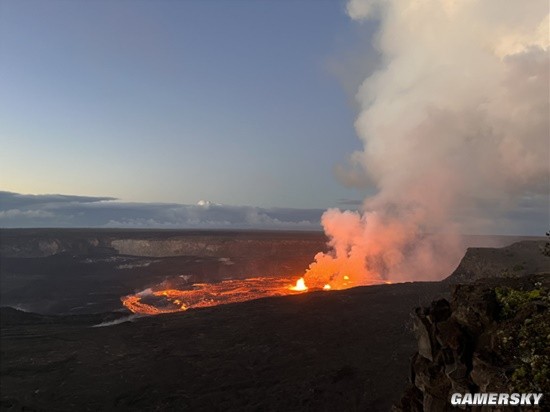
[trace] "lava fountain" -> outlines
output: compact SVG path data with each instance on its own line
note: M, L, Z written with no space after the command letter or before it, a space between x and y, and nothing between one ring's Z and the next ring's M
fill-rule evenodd
M308 289L308 288L305 283L305 281L303 277L302 277L298 279L295 285L290 287L289 289L293 291L307 291Z

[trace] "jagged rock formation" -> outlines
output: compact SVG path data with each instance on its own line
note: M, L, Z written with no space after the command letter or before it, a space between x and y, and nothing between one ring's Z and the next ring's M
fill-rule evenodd
M451 394L458 393L494 392L499 393L528 392L550 393L550 275L533 275L520 278L488 279L479 281L474 284L454 286L451 303L444 299L433 301L430 307L418 308L413 313L414 328L418 343L418 352L412 356L410 374L411 385L399 403L394 406L394 411L439 411L456 410L450 403ZM480 407L464 407L464 410L477 411L490 410ZM511 406L505 410L513 410Z

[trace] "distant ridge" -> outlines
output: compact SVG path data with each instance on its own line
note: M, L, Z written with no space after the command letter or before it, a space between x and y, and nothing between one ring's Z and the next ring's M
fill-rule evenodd
M468 248L465 255L456 269L450 276L443 280L443 282L456 283L469 283L484 278L507 277L521 277L529 274L550 273L550 257L543 255L542 250L546 242L545 240L525 240L500 248Z

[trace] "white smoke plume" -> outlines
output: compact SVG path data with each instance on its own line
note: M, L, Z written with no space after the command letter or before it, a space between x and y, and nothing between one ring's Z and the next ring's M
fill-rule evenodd
M377 187L377 195L366 199L361 213L332 209L324 213L322 223L333 250L329 254L318 254L305 277L309 284L322 283L344 284L343 276L350 276L355 284L389 280L436 279L448 274L462 254L457 233L490 231L486 225L514 209L518 202L531 198L548 205L549 181L549 6L547 0L350 0L347 5L348 14L353 20L379 19L379 31L374 42L383 59L382 67L363 82L356 95L361 110L354 127L365 148L352 155L352 160ZM541 222L541 233L548 223Z

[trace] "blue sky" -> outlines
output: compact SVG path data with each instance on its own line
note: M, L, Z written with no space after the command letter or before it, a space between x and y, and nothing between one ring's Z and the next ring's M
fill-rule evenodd
M408 3L365 0L183 0L1 0L0 11L0 227L37 226L210 227L320 228L322 210L333 207L357 209L365 197L383 212L396 204L405 211L412 205L430 211L419 227L437 226L433 216L442 216L442 223L458 223L466 233L543 233L548 225L548 93L548 42L546 26L547 4L541 0L526 8L515 2L516 12L507 12L494 2L488 10L482 0L456 4L461 13L436 0L425 2L421 8L407 8ZM520 45L520 49L501 49L504 43ZM529 116L513 117L521 106ZM454 200L441 207L450 191ZM356 169L349 173L349 157Z
M0 189L27 194L61 194L114 197L122 201L193 204L202 199L229 205L321 209L341 204L341 199L362 199L366 193L347 188L334 177L334 166L345 163L348 155L361 147L352 126L356 114L351 93L376 63L377 56L366 41L374 31L374 23L354 23L347 17L343 1L262 1L242 0L220 1L98 1L2 1L0 9Z

